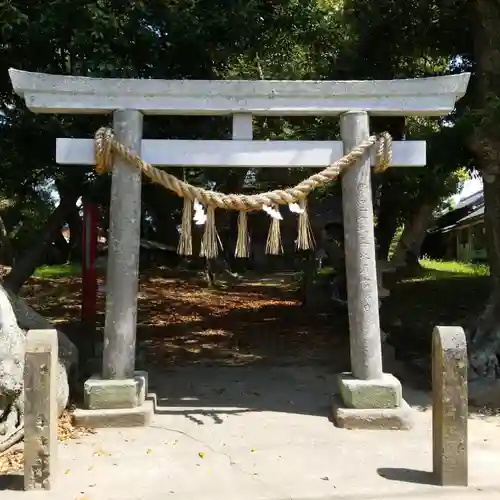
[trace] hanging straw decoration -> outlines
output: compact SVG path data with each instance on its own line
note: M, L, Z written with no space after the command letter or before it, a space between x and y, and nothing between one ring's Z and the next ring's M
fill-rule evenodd
M273 255L278 255L283 254L283 250L281 238L280 227L280 220L282 220L282 217L277 207L264 206L263 209L266 212L271 216L271 221L266 244L266 254Z
M237 241L235 251L235 258L249 258L249 243L250 245L248 230L248 219L246 211L240 211L238 215L238 230Z
M180 234L177 252L179 255L190 256L192 255L192 219L193 205L191 200L186 197L184 199L184 203L182 217L182 221L180 230Z
M296 242L296 246L297 250L307 250L315 248L315 243L314 236L311 225L307 209L307 199L303 198L305 199L300 200L298 205L299 211L296 212L299 213L298 226L298 234ZM295 211L291 208L290 206L291 211Z
M200 256L204 257L208 259L215 259L218 255L218 239L219 239L216 228L215 221L215 207L209 205L207 208L207 213L204 231L201 244Z

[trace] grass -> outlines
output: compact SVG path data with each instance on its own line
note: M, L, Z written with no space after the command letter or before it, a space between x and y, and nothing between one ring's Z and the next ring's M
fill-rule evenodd
M443 261L426 259L422 259L420 263L424 271L421 275L405 279L405 281L439 280L448 278L479 277L489 276L489 267L484 264L479 264L451 261ZM35 277L48 279L60 277L80 276L81 272L81 265L74 263L60 265L44 266L37 268L34 274ZM325 267L318 271L318 275L323 276L327 276L333 273L333 268Z
M80 264L70 263L66 264L47 266L42 266L36 269L34 276L38 278L49 279L68 277L79 276L81 273L81 268Z
M449 278L483 277L489 275L489 266L482 264L478 264L465 262L433 260L427 259L422 259L420 263L424 271L423 275L415 278L416 280L423 279L437 280Z

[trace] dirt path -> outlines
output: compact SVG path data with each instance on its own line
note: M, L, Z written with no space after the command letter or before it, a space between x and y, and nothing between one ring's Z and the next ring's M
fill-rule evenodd
M321 314L309 312L301 306L294 289L292 273L285 273L263 276L249 275L239 284L233 286L223 283L221 289L208 289L198 275L191 273L177 273L159 268L149 275L141 277L138 307L137 340L149 362L166 365L206 362L229 364L256 363L293 363L330 362L337 352L344 359L348 340L346 315L333 312ZM23 294L30 304L50 320L59 323L78 322L80 315L80 278L61 277L50 279L32 278L23 289ZM100 295L98 305L100 330L104 323L104 295Z

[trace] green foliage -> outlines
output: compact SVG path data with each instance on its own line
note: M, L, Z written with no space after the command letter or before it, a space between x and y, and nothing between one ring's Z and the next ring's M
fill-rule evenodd
M450 62L459 54L466 61L472 60L467 1L412 0L407 2L358 0L271 0L151 0L147 1L77 0L32 1L10 0L0 4L0 111L5 118L0 133L4 161L0 183L0 197L17 200L9 212L1 212L11 235L20 235L41 226L53 204L42 196L38 187L53 183L62 191L68 186L77 186L105 205L109 197L109 177L97 177L88 170L61 168L54 164L55 137L88 137L109 119L103 117L35 115L13 94L7 72L9 67L50 73L110 77L221 79L335 79L408 77L441 74L454 70ZM446 128L439 120L408 120L408 137L429 140L429 166L424 169L394 169L376 181L402 220L428 197L443 198L457 190L457 171L470 165L470 158L463 144L471 121L454 116L448 120L456 126ZM230 121L226 118L148 117L145 121L145 137L206 138L230 138ZM319 118L255 119L255 137L267 139L332 139L338 135L338 120ZM195 184L225 191L241 188L246 172L235 169L172 169L173 173ZM176 220L165 221L165 212L179 219L180 201L164 191L145 186L144 213L150 216L157 231L162 224L175 228ZM294 184L312 172L307 169L254 169L252 188L257 191ZM319 196L339 196L337 184L318 192ZM19 230L17 221L23 219L25 225Z

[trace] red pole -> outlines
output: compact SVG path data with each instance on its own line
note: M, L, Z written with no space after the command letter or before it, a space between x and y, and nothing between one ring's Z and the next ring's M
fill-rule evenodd
M97 206L91 203L84 201L83 206L82 257L82 296L81 319L82 323L88 328L95 329L96 325L97 311L97 275L95 267L95 263L97 250L97 237L98 213Z

